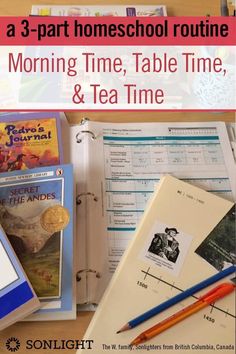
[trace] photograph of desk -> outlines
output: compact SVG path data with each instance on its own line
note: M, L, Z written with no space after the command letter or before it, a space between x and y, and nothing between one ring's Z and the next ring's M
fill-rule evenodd
M138 5L155 4L167 6L167 11L169 16L204 16L208 14L215 16L220 15L220 2L215 0L161 0L160 2L151 0L147 2L143 0L128 1L114 0L95 1L63 0L25 0L21 1L17 0L1 0L0 5L0 16L27 16L30 12L32 4L53 5L100 5L110 5L114 4L119 5L134 4ZM17 353L43 353L47 354L56 352L59 353L69 353L67 350L32 349L29 351L24 350L27 340L35 341L36 340L44 340L48 339L59 340L81 339L84 334L93 315L93 312L80 312L76 321L40 322L22 322L12 326L0 333L0 354L9 353L4 344L8 338L14 337L18 338L22 345ZM78 123L84 117L89 117L91 120L113 122L140 122L157 121L161 122L166 121L214 121L218 120L222 121L231 122L235 121L235 112L222 113L194 112L126 112L74 112L72 113L66 113L68 120L71 124ZM36 342L36 345L40 346L40 342ZM70 350L73 354L76 350Z

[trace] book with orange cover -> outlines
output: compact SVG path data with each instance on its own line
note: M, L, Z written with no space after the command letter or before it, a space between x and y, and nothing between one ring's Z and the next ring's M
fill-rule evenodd
M0 116L0 172L6 172L29 169L44 166L48 166L60 164L63 160L62 151L61 126L59 113L52 112L42 113L31 113L9 114Z

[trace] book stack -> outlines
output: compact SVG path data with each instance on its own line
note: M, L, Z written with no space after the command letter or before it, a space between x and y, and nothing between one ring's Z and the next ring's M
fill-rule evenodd
M0 234L1 269L0 282L1 329L14 322L27 316L27 320L48 320L76 318L76 309L74 292L73 257L74 240L73 233L73 173L71 164L64 164L62 145L61 128L62 123L58 113L25 113L1 115L0 120L0 222L2 227Z

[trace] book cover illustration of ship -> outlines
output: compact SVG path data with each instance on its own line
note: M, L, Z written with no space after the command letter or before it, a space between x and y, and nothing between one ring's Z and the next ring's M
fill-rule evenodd
M0 172L7 172L35 168L35 167L57 165L62 162L60 121L58 113L28 113L24 114L18 114L2 116L0 118Z

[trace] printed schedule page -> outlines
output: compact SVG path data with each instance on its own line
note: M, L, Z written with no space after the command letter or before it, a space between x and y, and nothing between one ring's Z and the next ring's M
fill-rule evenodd
M225 132L225 124L217 123L192 124L184 123L179 124L173 123L162 123L158 125L149 124L145 125L114 125L103 129L103 147L105 166L105 197L106 203L108 248L110 271L114 271L144 211L147 202L161 176L165 174L170 174L209 191L231 200L233 199L229 167L230 160L232 153L229 146L223 141L222 136Z

